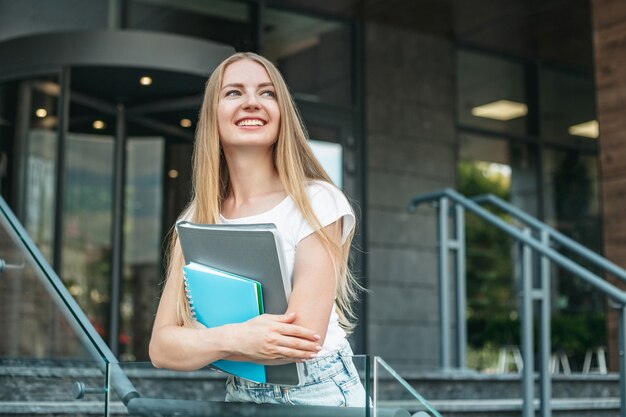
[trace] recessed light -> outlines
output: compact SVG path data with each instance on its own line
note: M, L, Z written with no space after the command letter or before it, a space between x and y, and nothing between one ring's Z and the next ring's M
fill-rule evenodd
M168 176L173 179L177 178L179 176L179 172L175 169L170 169L168 173Z
M140 78L139 83L144 86L148 86L152 84L152 78L147 76L144 76Z
M191 127L192 123L190 119L185 118L180 120L180 126L186 128L187 128Z
M38 108L35 112L36 116L39 118L45 118L47 115L47 110L44 108Z
M494 102L472 108L471 113L473 116L487 118L502 121L506 121L525 116L528 112L528 108L526 104L507 100L499 100Z
M590 121L571 126L568 129L568 133L571 135L580 136L595 139L599 138L599 125L597 120L592 120Z
M106 126L106 124L101 120L95 120L93 123L93 128L97 130L101 130L105 128Z

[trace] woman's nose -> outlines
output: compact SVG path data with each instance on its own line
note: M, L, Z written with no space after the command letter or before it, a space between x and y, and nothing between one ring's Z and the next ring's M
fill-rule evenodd
M247 94L244 99L243 107L246 108L256 108L260 107L260 102L259 104L258 97L254 94Z

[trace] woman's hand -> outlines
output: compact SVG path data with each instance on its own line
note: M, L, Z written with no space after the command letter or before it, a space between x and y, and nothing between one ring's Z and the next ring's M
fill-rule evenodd
M243 323L232 325L231 330L235 353L227 359L236 360L248 360L260 363L272 363L276 361L299 362L314 358L321 349L319 342L320 336L313 330L293 324L296 318L296 313L281 315L264 314Z

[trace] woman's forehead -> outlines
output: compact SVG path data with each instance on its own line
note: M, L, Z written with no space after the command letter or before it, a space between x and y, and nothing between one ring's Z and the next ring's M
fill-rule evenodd
M259 63L258 62L246 59L237 61L227 66L224 72L222 82L222 86L235 83L238 84L254 84L254 85L271 82L271 80L264 66Z

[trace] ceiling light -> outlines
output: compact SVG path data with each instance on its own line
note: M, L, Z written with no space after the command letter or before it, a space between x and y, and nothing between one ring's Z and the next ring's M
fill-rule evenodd
M186 128L187 128L191 127L192 123L190 119L185 118L180 120L180 126Z
M597 120L593 120L586 122L568 127L568 133L571 135L580 136L595 139L599 138L599 125Z
M502 121L507 121L527 115L528 110L527 104L523 103L506 100L499 100L494 102L472 108L471 113L473 116L487 118Z
M152 78L147 76L142 76L139 81L141 85L146 86L148 86L152 84Z
M101 130L105 128L106 126L106 124L101 120L95 120L93 123L93 128L97 130Z
M174 179L178 177L179 173L176 169L170 169L168 173L169 178L170 178Z
M44 108L38 108L35 113L38 118L45 118L47 115L47 110Z

